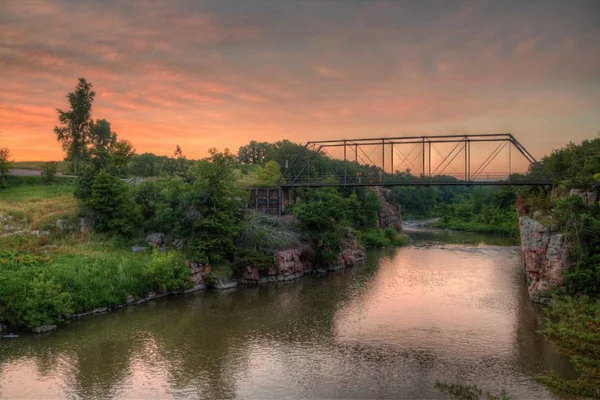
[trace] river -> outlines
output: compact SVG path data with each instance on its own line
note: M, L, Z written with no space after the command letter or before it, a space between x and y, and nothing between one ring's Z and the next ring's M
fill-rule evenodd
M413 246L369 252L365 263L345 271L302 278L296 282L238 289L224 292L208 292L176 298L161 299L117 312L64 323L57 332L0 340L0 398L235 398L448 398L434 389L436 381L468 383L496 393L505 388L513 399L553 398L549 391L532 381L535 375L554 369L567 376L573 373L566 359L537 333L543 322L541 307L529 301L519 259L519 250L504 239L487 236L453 233L412 232Z

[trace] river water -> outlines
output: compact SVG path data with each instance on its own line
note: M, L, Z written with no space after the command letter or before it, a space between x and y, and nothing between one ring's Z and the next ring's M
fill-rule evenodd
M369 252L364 264L345 271L302 278L295 282L158 300L113 313L63 324L57 332L0 340L0 398L233 398L448 398L434 389L436 381L467 383L496 393L505 388L513 399L552 398L550 393L531 379L536 375L554 369L569 376L572 372L566 360L535 331L542 329L542 309L528 300L517 247L509 246L505 239L470 234L413 232L413 246Z

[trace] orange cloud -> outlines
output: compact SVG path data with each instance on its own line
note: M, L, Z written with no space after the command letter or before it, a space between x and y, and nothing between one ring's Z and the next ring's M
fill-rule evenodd
M567 5L557 2L542 7L533 3L469 2L459 4L378 2L361 4L338 2L238 2L161 2L101 3L86 1L47 0L43 2L11 2L0 4L0 116L2 123L0 146L10 147L16 159L60 159L64 155L51 130L57 122L55 108L67 108L66 96L81 75L93 83L97 93L93 117L109 119L119 135L132 141L139 152L151 151L169 155L178 143L191 158L203 157L210 146L236 148L252 139L275 141L285 138L299 142L330 138L387 136L405 134L481 133L513 131L537 158L566 142L596 135L600 125L600 54L591 50L600 46L600 29L592 17L595 5L582 1Z

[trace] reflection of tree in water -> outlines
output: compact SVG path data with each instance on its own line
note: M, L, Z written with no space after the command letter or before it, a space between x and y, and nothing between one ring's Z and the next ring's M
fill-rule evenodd
M166 368L171 388L192 388L205 397L233 397L235 393L235 373L248 367L250 346L254 343L279 341L285 345L302 342L332 340L334 336L334 315L350 297L359 295L376 272L379 255L372 253L364 266L323 276L307 277L294 282L247 288L231 292L205 293L191 297L162 300L107 315L75 321L55 333L39 337L24 337L10 344L1 343L0 365L23 357L34 359L40 376L55 375L59 359L65 358L69 360L74 387L67 389L84 398L103 398L119 395L121 387L132 375L133 361L140 361L147 365Z
M168 362L171 385L179 388L192 386L206 397L233 397L235 393L234 373L244 371L249 367L249 351L253 344L263 342L281 342L285 345L310 341L321 341L332 340L334 336L334 314L349 297L365 284L355 284L356 280L365 281L371 278L375 271L370 259L365 266L319 277L307 277L295 282L249 288L228 293L210 293L196 297L177 313L177 320L169 321L169 313L159 314L164 321L158 324L153 334L159 344L159 351ZM172 307L165 301L165 309Z

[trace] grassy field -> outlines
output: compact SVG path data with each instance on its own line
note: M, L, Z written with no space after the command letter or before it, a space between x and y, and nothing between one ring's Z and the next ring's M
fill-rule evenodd
M46 324L55 324L67 314L84 312L103 307L111 308L125 303L129 296L143 297L152 292L178 291L190 287L189 272L182 254L176 252L162 253L158 251L133 254L130 247L134 242L99 234L77 232L77 218L79 214L79 207L73 195L74 185L24 185L0 190L0 220L0 321L16 328L22 327L31 328ZM56 226L56 219L70 219L73 230L61 232ZM40 236L29 233L4 235L4 234L26 229L33 230L48 230L50 234Z
M62 218L70 219L76 217L79 209L76 200L73 196L74 185L59 184L55 185L49 185L19 186L0 189L0 214L7 216L11 216L16 220L25 220L26 226L30 229L44 229L49 225L53 225L56 220Z
M43 166L47 161L21 161L19 162L13 162L12 164L15 169L41 170ZM60 173L68 173L68 163L64 161L58 161L57 170Z

